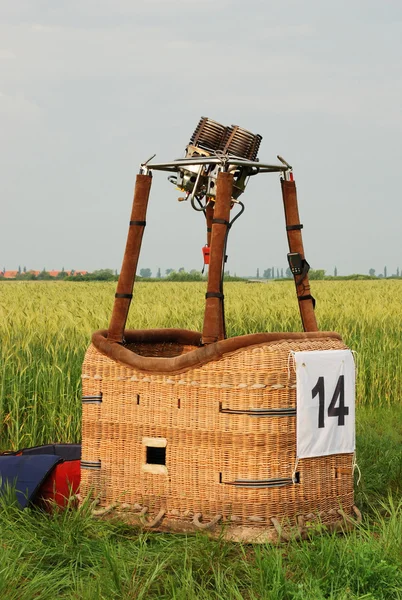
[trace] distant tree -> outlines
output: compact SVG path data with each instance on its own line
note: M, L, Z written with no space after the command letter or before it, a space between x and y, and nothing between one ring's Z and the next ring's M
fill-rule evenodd
M166 276L167 276L175 270L173 269L169 268L165 270L165 272Z
M259 272L259 268L257 268L256 277L258 280L260 277Z
M21 266L19 266L18 269L18 274L21 274Z
M379 273L378 278L382 278L385 276L381 273Z
M284 278L284 272L282 267L281 270L281 278Z
M37 279L34 273L32 272L22 272L21 274L17 273L16 278L16 279L21 280L35 280ZM48 277L43 278L46 279L48 279Z
M181 273L185 272L185 271L184 267L180 267L182 268L179 268L178 272Z
M272 279L276 278L275 277L275 270L273 266L272 268Z
M72 281L76 282L89 281L108 281L107 277L103 278L102 275L98 276L97 276L96 272L92 273L88 273L84 275L83 274L79 272L75 272L74 276L69 276L64 278L65 281Z
M279 278L280 276L279 272L279 268L277 268L277 272L276 277Z
M187 280L192 281L202 281L204 278L202 272L195 269L192 269L189 273L190 278ZM185 271L180 273L181 277L183 275L187 275Z
M144 278L148 278L152 277L152 272L150 268L142 268L140 271L140 276Z
M26 273L27 271L26 266L24 266L23 269L23 273Z
M267 268L269 269L265 269L263 273L263 278L266 279L271 279L271 268Z
M335 265L334 272L334 277L337 277L338 273L337 268Z
M31 271L24 273L23 276L25 280L36 280L37 278L35 274Z
M53 279L49 272L48 273L44 267L43 270L38 274L37 279L40 280L49 280Z
M387 268L388 267L384 266L384 278L387 278Z
M158 278L161 278L161 270L159 267L157 273L156 277Z
M289 267L286 270L286 276L287 278L291 278L292 277L292 273Z
M374 268L370 268L369 271L369 275L373 277L375 276L375 270Z
M309 278L312 280L320 280L324 279L325 275L325 270L321 269L314 270L316 269L310 269L309 274Z
M62 267L62 270L57 274L56 278L59 279L65 279L68 275L68 274L64 269L64 267Z
M396 272L396 277L400 277L400 270L398 266Z
M180 271L171 271L166 279L170 281L203 281L203 276L201 272L194 270L187 272L184 269Z
M112 269L99 269L101 270L96 270L90 273L85 276L78 274L74 275L74 279L76 279L80 276L84 278L84 280L101 281L114 281L116 278Z
M114 272L115 277L118 277L118 272L116 268Z

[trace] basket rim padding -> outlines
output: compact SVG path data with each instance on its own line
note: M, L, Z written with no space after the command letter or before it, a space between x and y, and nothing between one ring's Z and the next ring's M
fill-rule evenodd
M209 362L218 360L224 356L250 346L288 341L329 338L343 340L337 332L294 332L258 333L238 336L202 346L201 341L202 333L181 329L148 329L146 330L125 330L124 337L126 344L140 343L145 344L172 343L197 346L195 349L175 357L148 357L140 355L120 344L115 342L110 342L107 338L108 330L99 330L93 333L92 343L99 352L129 368L133 368L139 371L157 373L180 373L195 367L202 366Z

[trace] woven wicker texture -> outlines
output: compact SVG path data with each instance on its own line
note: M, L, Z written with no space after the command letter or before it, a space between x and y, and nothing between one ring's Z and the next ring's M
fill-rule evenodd
M83 405L82 492L99 495L101 508L117 503L147 507L150 516L164 509L167 520L190 522L198 512L206 522L221 514L221 520L264 528L273 527L271 518L296 520L297 515L319 514L323 524L337 521L339 507L347 514L352 514L353 498L352 455L348 454L300 460L297 465L298 484L291 481L296 462L296 410L289 416L255 416L224 411L249 411L255 409L296 409L296 377L291 358L291 351L344 349L345 345L337 339L287 340L282 341L244 348L202 366L177 375L146 374L118 364L91 346L84 359L82 381L84 398L95 397L94 403L86 401ZM131 345L130 350L153 356L169 356L191 351L191 346L156 344ZM240 480L265 481L282 479L271 487L247 488ZM145 438L159 438L159 446L166 446L155 455L146 448L153 443Z

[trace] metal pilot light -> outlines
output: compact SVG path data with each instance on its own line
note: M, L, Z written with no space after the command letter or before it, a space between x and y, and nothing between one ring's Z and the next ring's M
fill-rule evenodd
M291 167L281 156L276 164L263 163L257 157L262 137L237 126L225 126L203 116L195 130L182 158L166 163L144 162L137 177L126 247L109 328L94 333L83 364L83 431L82 492L95 494L99 501L98 514L119 513L127 520L152 529L172 531L207 531L212 535L223 533L228 539L261 542L305 536L314 521L332 528L345 527L360 517L353 494L354 416L354 360L338 333L318 331L308 277L309 264L305 259L295 184ZM266 173L278 173L280 178L289 250L288 261L294 278L303 332L284 333L260 332L227 339L225 326L223 276L229 230L244 210L242 197L251 178ZM191 207L200 213L206 225L205 264L209 264L203 328L202 332L174 329L126 330L126 323L133 292L153 173L165 170Z

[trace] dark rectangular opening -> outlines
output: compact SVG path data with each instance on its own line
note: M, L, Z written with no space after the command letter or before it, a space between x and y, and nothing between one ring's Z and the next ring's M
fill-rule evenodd
M146 446L146 463L149 464L166 465L166 447L156 447Z

